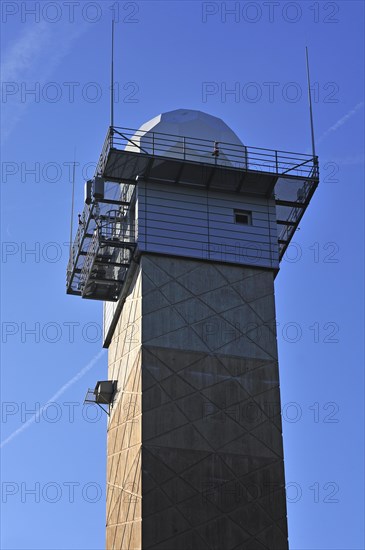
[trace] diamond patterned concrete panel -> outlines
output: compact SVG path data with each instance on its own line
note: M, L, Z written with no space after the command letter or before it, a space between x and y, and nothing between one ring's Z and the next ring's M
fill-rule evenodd
M265 270L146 254L141 259L130 294L126 300L111 344L109 371L120 384L117 400L109 423L108 448L107 548L127 550L234 550L287 549L286 509L276 336L274 323L275 313L273 273ZM132 339L127 337L129 326L133 326Z

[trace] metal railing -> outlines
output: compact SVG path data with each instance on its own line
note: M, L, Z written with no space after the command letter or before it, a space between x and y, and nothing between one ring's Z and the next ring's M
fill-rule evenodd
M306 203L309 199L311 192L313 192L313 186L312 182L318 178L318 165L314 166L310 175L304 182L300 190L301 195L298 199L298 207L294 206L290 211L285 220L282 220L284 226L278 225L278 233L280 260L285 250L295 231L304 212L304 211L301 205ZM288 223L285 225L285 221Z
M158 132L137 130L129 128L115 127L110 127L104 143L97 170L97 174L102 174L107 162L109 151L113 149L139 153L152 156L160 156L195 162L200 162L246 170L263 172L286 176L310 177L314 168L318 165L318 158L311 155L242 145Z
M77 263L78 257L81 251L81 246L83 242L86 232L88 228L94 206L94 204L89 205L85 204L82 214L79 217L79 223L75 238L70 249L70 255L67 268L67 283L70 280L74 267Z
M108 242L115 241L122 243L130 243L134 242L135 232L135 225L134 223L116 218L110 218L102 221L98 229L98 237L102 247L108 244Z
M124 219L122 213L128 210L126 206L122 207L118 206L119 210L115 210L115 215L111 218L110 213L112 212L109 204L104 204L93 201L90 205L85 204L83 211L79 218L78 228L70 250L70 255L67 268L67 287L77 290L82 290L91 268L93 259L100 245L104 241L103 247L108 245L107 240L115 239L114 246L117 242L134 244L135 234L135 229L134 224ZM117 203L120 200L126 204L132 199L134 189L133 185L123 184L116 199ZM118 256L128 258L128 253L121 252Z
M122 266L123 262L130 260L130 253L123 249L130 244L133 248L135 244L135 224L117 217L118 216L103 216L98 223L90 240L81 270L80 279L80 289L82 293L89 280L92 270L97 269L95 265L95 260L99 254L102 258L105 250L107 255L118 248L123 248L117 254L111 266Z
M99 245L99 239L97 230L96 229L92 238L81 270L80 281L80 290L83 291L88 280L94 261Z

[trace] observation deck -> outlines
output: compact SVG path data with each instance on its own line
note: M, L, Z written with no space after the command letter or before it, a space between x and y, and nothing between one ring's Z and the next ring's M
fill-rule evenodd
M260 148L164 133L111 126L107 134L97 167L94 181L102 182L102 190L94 188L88 195L84 210L79 219L79 226L71 251L67 272L67 293L81 296L85 298L110 301L118 300L138 242L134 211L135 187L142 178L146 182L198 188L226 193L275 199L279 257L282 258L318 184L319 179L318 158L305 154Z

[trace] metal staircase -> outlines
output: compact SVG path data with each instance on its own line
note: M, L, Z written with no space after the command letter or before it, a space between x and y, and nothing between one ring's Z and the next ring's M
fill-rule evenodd
M90 203L85 205L84 212L79 218L79 228L71 251L67 274L67 292L91 299L111 301L118 300L129 267L136 247L134 212L134 186L129 184L114 184L105 187L106 193L102 198L92 199Z
M134 223L130 222L119 210L111 210L98 219L86 256L81 272L80 281L80 289L82 297L103 300L117 300L133 255L135 247L134 233Z

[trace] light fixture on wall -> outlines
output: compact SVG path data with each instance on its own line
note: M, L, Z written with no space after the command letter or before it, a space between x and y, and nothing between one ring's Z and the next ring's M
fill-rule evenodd
M117 381L105 380L107 381L98 381L94 389L88 389L84 402L86 404L95 403L104 411L110 416L110 408L112 405L117 388ZM108 409L105 408L101 405L107 405Z

